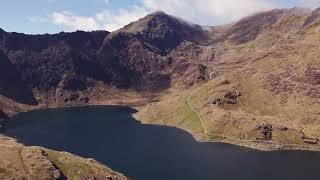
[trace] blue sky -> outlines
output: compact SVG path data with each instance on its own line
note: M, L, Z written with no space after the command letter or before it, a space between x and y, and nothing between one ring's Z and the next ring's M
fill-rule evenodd
M216 25L229 23L256 12L277 8L286 8L298 6L302 7L313 8L320 6L320 0L1 0L0 13L0 28L10 32L14 31L31 34L54 33L62 31L84 30L88 31L95 30L104 30L113 31L154 11L159 10L163 10L169 14L177 16L194 23L205 25Z

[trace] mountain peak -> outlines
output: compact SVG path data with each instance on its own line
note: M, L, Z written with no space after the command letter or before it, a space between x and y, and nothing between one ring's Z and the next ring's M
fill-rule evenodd
M161 10L157 10L159 11L156 11L148 15L158 16L156 15L167 15L168 16L168 14L167 14L163 11Z
M156 11L142 18L137 21L133 22L129 24L120 30L125 31L131 33L137 33L145 31L146 29L153 28L157 28L155 27L161 25L165 25L169 26L175 24L178 19L174 17L169 15L162 11Z
M204 39L206 33L204 31L201 26L189 23L173 16L169 15L162 11L157 11L144 17L135 22L131 23L120 30L121 31L134 34L138 34L155 46L162 50L169 50L177 46L180 42L184 40L196 42L199 42Z

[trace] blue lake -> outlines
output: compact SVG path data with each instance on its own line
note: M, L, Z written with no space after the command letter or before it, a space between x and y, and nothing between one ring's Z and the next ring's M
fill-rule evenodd
M136 111L130 108L117 106L95 106L91 107L68 108L41 110L18 114L6 123L6 130L4 134L16 138L26 145L41 146L55 150L66 151L84 157L93 158L134 180L258 180L320 180L320 153L312 152L261 152L231 145L216 143L204 143L198 142L188 133L180 129L164 126L140 124L132 115Z

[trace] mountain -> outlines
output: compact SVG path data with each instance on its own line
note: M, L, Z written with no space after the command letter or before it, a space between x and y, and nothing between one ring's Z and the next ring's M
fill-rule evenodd
M156 12L130 24L106 37L102 46L98 53L99 59L105 68L113 79L116 79L120 86L127 87L134 87L140 89L147 89L151 90L167 88L170 84L173 72L172 67L176 66L174 61L170 54L170 53L184 42L189 42L195 44L201 44L208 40L207 37L207 33L200 26L191 24L161 12ZM113 65L118 68L106 68L112 66Z
M93 61L96 52L107 33L108 32L94 32L90 33L78 31L74 33L63 33L52 35L28 35L16 33L4 33L0 39L0 48L8 57L22 75L23 80L32 88L36 87L45 91L53 87L57 86L61 79L63 74L70 74L75 73L84 74L88 76L97 76L97 74L90 74L88 67L96 68ZM95 77L99 79L104 77Z
M317 47L319 43L319 28L317 10L311 12L304 9L294 8L292 9L280 9L259 13L245 18L236 23L218 27L209 28L209 44L204 43L184 42L169 53L173 61L186 60L183 62L198 64L198 68L187 67L179 78L180 82L197 78L205 81L194 81L190 87L194 88L177 87L171 88L170 94L161 95L161 101L141 109L136 116L144 122L163 124L163 119L167 120L164 124L187 129L199 139L228 142L265 150L276 149L301 149L313 147L317 147L320 135L318 131L320 116L319 81L320 63ZM252 142L265 142L265 144L257 143ZM191 76L195 74L200 74L200 76Z
M139 35L145 40L162 51L167 52L175 48L183 41L188 41L201 43L203 41L209 40L206 33L201 26L189 23L181 19L168 15L161 11L158 11L147 16L141 19L136 22L131 23L120 30L121 31L134 34Z
M318 147L320 123L320 93L319 88L320 84L319 37L319 9L313 11L297 8L291 9L279 9L255 14L228 25L213 27L204 27L190 23L162 12L155 12L114 32L95 31L37 35L29 35L0 31L1 70L0 89L0 109L10 116L22 111L46 107L106 104L119 104L138 107L137 118L146 123L163 124L179 127L187 130L199 139L218 141L244 145L260 149L287 148ZM241 140L235 142L230 139Z

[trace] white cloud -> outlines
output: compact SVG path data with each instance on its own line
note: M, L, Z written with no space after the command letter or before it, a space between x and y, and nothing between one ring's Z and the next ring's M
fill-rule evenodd
M52 13L48 21L50 21L55 24L60 26L65 27L69 30L83 30L87 31L98 30L104 30L113 31L119 29L124 26L133 21L135 21L142 17L147 16L148 12L145 8L136 6L134 6L129 9L120 9L117 11L113 12L106 10L98 13L91 17L81 16L72 13L67 11L57 12ZM28 20L32 22L45 22L44 18L36 17L29 17Z
M99 25L94 18L90 17L80 16L75 15L72 13L65 11L61 11L63 12L54 12L51 16L52 21L54 24L64 26L72 30L81 30L90 31L100 29L100 27Z
M142 0L142 4L130 7L126 9L120 9L115 11L105 10L96 14L91 17L78 16L69 12L64 11L62 12L56 12L52 14L53 23L59 25L66 27L72 30L80 29L83 30L91 30L104 29L109 31L113 31L118 29L133 21L135 21L156 10L162 10L170 14L187 20L193 22L207 25L218 24L222 22L226 22L235 20L247 15L264 10L271 9L275 6L268 1L262 0L236 0L238 1L230 0L179 0Z
M155 10L162 10L170 14L184 18L190 21L196 22L204 24L216 24L222 22L234 21L243 17L257 12L271 9L277 6L269 0L160 0L144 0L144 6L150 9Z
M95 13L91 16L79 16L67 11L55 12L50 15L49 21L55 24L66 28L69 30L84 30L88 31L101 29L111 31L116 30L133 21L135 21L156 10L161 10L167 13L184 19L194 23L205 25L215 25L228 23L242 18L245 16L258 12L268 10L275 8L283 7L286 1L284 0L139 0L141 2L123 9L111 10L107 9ZM291 4L292 6L315 7L320 6L320 0L295 0ZM29 21L34 22L45 22L44 18L34 18L29 18ZM109 4L111 0L101 0Z
M314 8L320 7L320 0L298 0L298 6L306 7L311 8L315 9Z
M115 12L113 12L106 10L96 14L96 21L107 30L112 31L116 30L126 25L131 22L135 21L142 17L146 16L148 13L148 12L145 8L136 6L134 6L129 9L121 9Z

